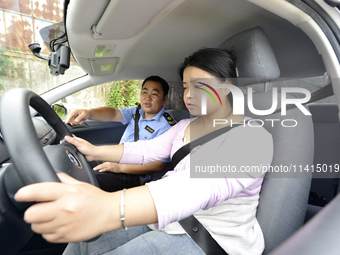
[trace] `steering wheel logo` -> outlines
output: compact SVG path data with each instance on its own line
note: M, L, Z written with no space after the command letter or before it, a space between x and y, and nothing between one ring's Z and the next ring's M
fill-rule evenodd
M82 168L82 166L80 162L77 158L71 151L67 150L66 149L66 153L68 157L73 164L79 168Z

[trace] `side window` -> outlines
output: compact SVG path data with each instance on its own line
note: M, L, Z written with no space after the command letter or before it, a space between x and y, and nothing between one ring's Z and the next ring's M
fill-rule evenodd
M78 92L64 98L57 103L65 106L69 112L74 109L87 109L105 106L109 106L115 108L124 108L134 106L136 102L139 102L140 98L140 90L142 82L141 80L124 80L120 81L109 82L90 87L82 90Z

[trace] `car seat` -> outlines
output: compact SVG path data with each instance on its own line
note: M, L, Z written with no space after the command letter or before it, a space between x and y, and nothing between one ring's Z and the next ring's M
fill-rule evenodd
M267 254L291 235L299 228L303 225L308 201L311 179L311 171L303 171L299 172L298 166L309 166L313 165L314 143L313 125L311 116L305 116L298 108L288 110L286 116L282 116L280 112L267 116L257 116L251 112L246 104L245 109L245 115L257 120L262 125L272 134L274 143L274 154L271 166L279 172L266 172L261 192L257 214L257 218L264 234L265 244L265 249L263 254ZM219 47L231 51L236 58L236 64L238 71L238 86L243 87L250 85L268 82L279 78L280 72L275 56L268 39L263 29L258 26L235 35L223 42ZM255 109L264 110L269 109L272 104L272 92L262 92L253 95L253 104ZM295 120L298 124L294 127L289 128L282 125L282 121L289 119ZM268 119L276 119L274 126ZM286 169L291 170L287 173L282 173ZM293 168L298 171L294 173ZM261 149L260 143L258 148Z

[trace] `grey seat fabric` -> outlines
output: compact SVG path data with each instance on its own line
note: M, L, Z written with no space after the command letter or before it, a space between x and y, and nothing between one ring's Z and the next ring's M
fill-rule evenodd
M308 255L318 254L337 255L340 253L340 244L339 239L340 219L339 215L340 211L340 195L337 195L329 204L306 224L291 237L271 253L273 255L285 255L289 254Z
M281 166L290 168L289 173L283 173L282 169L278 172L271 172L266 174L260 195L260 199L257 216L265 238L265 250L264 254L266 254L276 247L303 225L308 202L309 193L312 175L311 171L304 171L300 172L299 166L311 166L313 163L314 145L313 134L313 126L311 118L305 116L297 109L288 110L288 115L283 117L286 119L294 119L298 122L297 126L292 128L284 127L280 125L273 127L269 124L265 122L265 128L272 134L274 141L274 157L271 166L280 168ZM279 113L268 117L282 120L283 118ZM298 172L294 172L294 166L297 171Z
M190 116L189 112L186 110L178 110L170 109L166 111L171 114L176 121L177 122L178 122L183 119L189 118Z
M219 47L220 48L230 50L236 58L236 65L239 73L238 86L253 85L253 84L267 82L279 78L280 72L276 58L265 32L261 27L256 27L242 32L235 35L223 42Z
M307 206L311 180L311 172L304 171L296 173L292 169L289 173L275 172L270 172L266 174L260 195L260 199L257 214L257 218L263 231L265 242L265 249L264 254L267 254L285 240L303 224ZM272 134L274 143L274 154L271 166L280 169L280 167L287 167L291 169L300 166L311 166L313 162L314 145L313 124L310 116L306 116L297 108L287 111L287 116L282 116L280 112L269 116L257 116L251 113L246 105L245 110L245 115L257 120ZM222 43L219 47L230 50L235 56L239 74L238 85L243 86L256 83L264 83L278 78L280 73L278 65L273 51L263 29L259 27L247 30L234 36ZM272 103L272 92L254 94L253 101L254 109L263 110L269 109ZM286 127L282 126L281 122L288 119L294 119L299 124L295 127ZM276 119L275 125L268 119ZM258 148L261 149L260 143Z

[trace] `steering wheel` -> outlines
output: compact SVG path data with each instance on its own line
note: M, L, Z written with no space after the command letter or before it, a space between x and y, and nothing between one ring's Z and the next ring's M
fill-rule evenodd
M66 125L64 123L47 103L39 96L33 92L25 89L17 88L5 92L1 99L0 112L0 119L2 135L12 162L11 169L7 169L0 173L0 236L1 234L0 248L1 254L7 254L2 249L12 243L13 238L9 244L8 242L12 237L26 239L28 235L22 235L23 232L31 231L29 227L23 220L23 212L31 204L25 203L19 203L14 200L14 195L19 188L30 184L42 182L61 182L55 173L59 172L63 172L79 180L98 186L95 176L85 157L71 144L67 143L64 139L65 135L72 136ZM61 141L60 144L50 145L43 148L38 138L31 118L29 106L33 107L47 122L55 131ZM16 241L16 247L21 242L25 243L28 240ZM8 233L15 233L11 235Z
M64 141L64 136L73 136L64 123L47 103L40 97L33 92L25 89L13 89L6 92L2 97L0 110L1 124L1 128L6 147L17 172L23 183L25 185L41 182L60 182L55 172L64 172L75 178L98 186L93 172L85 158L74 146ZM37 137L36 132L30 114L29 105L33 107L47 122L55 131L62 142L57 145L51 145L43 149Z

